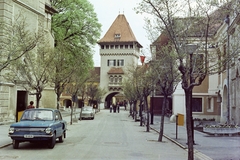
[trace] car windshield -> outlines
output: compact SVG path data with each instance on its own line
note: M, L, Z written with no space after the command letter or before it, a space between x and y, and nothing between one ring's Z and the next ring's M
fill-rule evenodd
M85 107L84 106L83 111L92 111L92 108L90 107Z
M53 112L48 110L26 110L22 116L21 120L53 120Z

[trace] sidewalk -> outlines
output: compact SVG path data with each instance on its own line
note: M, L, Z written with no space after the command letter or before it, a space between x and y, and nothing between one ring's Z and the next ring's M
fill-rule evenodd
M197 145L194 145L194 153L195 157L201 160L239 160L240 154L239 150L240 146L240 136L238 135L234 135L230 137L225 135L223 136L217 136L211 135L194 130L194 141ZM165 118L164 129L164 137L172 141L176 144L182 148L187 150L187 137L186 126L177 126L178 130L177 139L176 138L176 124L171 122L170 122L169 118ZM154 116L154 124L150 125L151 129L152 129L158 132L160 131L160 120L161 116Z

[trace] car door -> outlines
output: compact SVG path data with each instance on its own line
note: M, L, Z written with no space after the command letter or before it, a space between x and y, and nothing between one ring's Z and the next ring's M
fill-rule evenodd
M62 135L63 131L62 118L60 112L56 110L55 113L55 121L56 133L56 137L58 137Z

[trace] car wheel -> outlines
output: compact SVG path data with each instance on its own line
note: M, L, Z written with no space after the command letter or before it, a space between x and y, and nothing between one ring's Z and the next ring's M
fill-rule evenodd
M64 133L58 138L60 143L61 143L65 140L63 140L63 135Z
M94 117L92 117L92 120L94 120Z
M48 144L48 148L53 149L55 145L56 141L56 137L55 133L54 133Z
M13 147L14 149L18 149L19 145L19 141L17 140L13 140Z

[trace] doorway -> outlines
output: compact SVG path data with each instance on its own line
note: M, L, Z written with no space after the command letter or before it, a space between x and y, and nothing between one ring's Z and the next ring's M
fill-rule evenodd
M17 91L17 100L16 115L16 121L21 117L18 117L18 113L25 110L27 105L27 91Z

